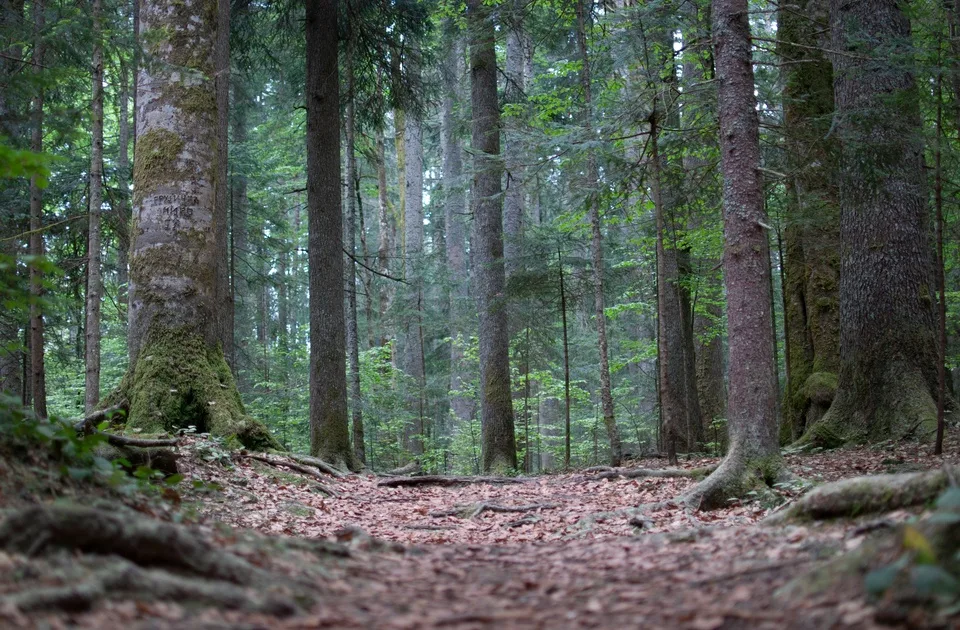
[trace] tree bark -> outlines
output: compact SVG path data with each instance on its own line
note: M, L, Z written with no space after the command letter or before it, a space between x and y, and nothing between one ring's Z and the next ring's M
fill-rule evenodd
M482 468L484 472L515 470L517 465L509 364L509 347L507 312L504 300L505 277L503 255L501 191L501 175L499 125L500 113L497 95L497 74L494 24L490 9L482 0L467 0L467 21L469 32L473 121L472 144L474 155L474 174L472 192L472 208L475 220L474 252L478 297L482 444Z
M42 309L38 301L43 294L41 269L35 264L30 267L30 288L33 299L30 308L30 387L35 415L41 418L47 418L47 406L45 384L44 342L44 321ZM32 176L30 182L30 222L29 253L36 260L44 255L44 245L41 230L43 222L43 204L42 191L36 176ZM45 0L34 0L33 10L34 26L34 49L32 54L33 74L39 78L45 59L45 44L43 40L43 32L45 28ZM38 85L36 95L33 100L31 150L39 154L43 149L43 129L44 89Z
M129 271L130 227L131 214L130 201L130 177L129 146L131 135L128 107L130 92L127 65L120 63L120 88L118 114L119 119L118 132L118 153L117 164L119 192L115 210L114 230L117 236L118 244L117 266L118 282L118 293L117 300L121 313L121 317L125 319L127 315Z
M508 124L504 132L504 156L506 183L504 194L504 249L505 273L508 284L518 267L521 250L520 241L524 210L523 170L519 134L509 127L518 125L517 116L508 117ZM529 39L524 30L521 13L526 3L525 0L512 0L506 37L506 59L504 100L507 105L519 106L525 97L525 77L524 66Z
M392 236L394 230L390 218L390 210L387 183L384 134L382 126L378 126L375 130L375 148L378 190L378 271L387 276L390 272L389 258L394 247ZM388 282L381 281L378 298L378 320L381 328L380 345L386 345L388 339L387 330L385 325L386 315L390 305L392 290Z
M784 282L788 379L783 410L782 440L793 441L824 415L833 398L839 366L839 330L840 214L835 175L837 171L836 149L830 129L833 112L833 69L823 50L829 43L821 33L828 25L828 2L824 0L801 0L796 5L780 8L778 22L779 52L784 62L784 135L788 169L785 241Z
M249 277L252 268L249 255L250 243L248 221L247 177L245 160L241 158L235 161L229 180L230 187L231 259L231 289L235 316L234 327L233 361L231 365L241 392L247 390L248 371L251 365L247 346L251 337L255 336L253 297ZM248 103L246 93L238 81L232 84L233 102L231 109L232 139L231 150L243 156L246 152Z
M724 181L724 262L730 354L728 415L731 442L730 451L716 471L684 496L685 504L702 509L724 506L729 498L780 480L784 473L777 435L777 387L774 362L774 345L769 287L770 274L766 216L759 170L760 159L759 124L755 99L747 0L713 0L713 28L718 85L721 162Z
M346 321L347 347L349 363L349 380L353 446L354 454L359 464L365 463L365 448L362 412L360 369L359 356L359 334L357 316L357 272L355 260L356 254L356 235L358 184L355 138L356 119L355 112L356 102L354 68L355 48L356 44L355 36L352 32L347 44L345 71L347 84L346 127L345 133L346 149L347 205L346 248L350 255L347 261L347 302ZM351 25L352 30L357 25Z
M100 396L100 341L101 305L103 285L101 263L101 213L103 202L103 24L102 0L92 0L93 33L91 118L92 122L91 145L91 162L89 176L89 194L86 296L85 341L85 413L91 413L97 406Z
M134 196L135 217L131 253L129 324L130 367L118 390L103 403L107 405L124 398L131 402L127 426L153 432L188 426L238 440L249 448L280 447L264 426L246 416L232 375L222 353L217 316L218 267L227 264L217 241L216 189L219 151L215 45L218 27L217 14L191 3L170 14L167 2L151 0L142 4L139 18L147 46L138 79L137 142L135 149Z
M342 468L354 468L347 410L346 361L343 281L344 277L340 163L340 133L337 31L337 3L333 0L308 0L306 5L307 81L307 167L310 292L310 402L311 454Z
M840 369L836 395L828 413L808 430L803 439L828 446L847 441L898 439L912 434L931 435L936 425L937 360L933 257L929 231L920 110L914 75L910 22L894 0L874 0L860 4L847 4L832 0L830 8L836 112L835 128L841 147L840 188L842 250L840 258ZM879 56L897 61L879 66L871 60Z
M465 71L463 38L452 21L444 23L445 62L443 69L443 97L441 117L441 139L446 240L445 254L451 283L449 298L450 335L451 341L450 374L451 407L455 419L463 426L467 426L475 413L474 402L463 393L471 377L463 365L464 345L469 337L470 299L465 237L466 203L463 180L462 148L457 131L456 106L464 98L460 86Z
M591 256L593 268L593 283L599 355L600 396L604 422L610 446L610 460L612 466L619 466L623 456L620 434L615 417L608 353L608 344L605 315L605 300L603 284L604 266L603 262L602 223L596 189L599 184L599 175L594 152L588 151L585 178L589 192L587 198L588 212L591 228ZM578 47L582 65L580 79L583 93L582 124L588 139L593 140L591 82L586 28L587 22L585 0L576 0Z
M234 342L235 308L229 271L229 208L228 157L230 73L230 0L217 0L217 32L214 51L216 101L218 113L217 124L217 146L214 191L215 198L213 224L217 250L216 304L219 340L222 351L232 371L236 374Z

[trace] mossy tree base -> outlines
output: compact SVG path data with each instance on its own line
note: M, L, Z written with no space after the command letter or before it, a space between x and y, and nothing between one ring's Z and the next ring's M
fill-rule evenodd
M912 437L925 437L935 431L937 416L935 393L925 375L902 359L895 359L888 363L874 382L870 382L861 374L849 379L845 387L842 378L835 400L823 418L809 427L795 445L834 448L854 442L874 442Z
M210 348L200 336L184 330L159 330L154 329L140 351L136 363L124 378L119 388L104 403L124 397L131 402L126 429L138 429L146 433L173 432L193 425L198 432L205 432L226 438L229 445L260 451L283 449L265 426L245 413L234 378L219 348Z
M774 484L795 480L779 454L767 456L745 456L733 450L709 476L685 493L679 500L691 509L707 511L727 506L731 499L742 499L748 496L772 503L780 500L771 489Z

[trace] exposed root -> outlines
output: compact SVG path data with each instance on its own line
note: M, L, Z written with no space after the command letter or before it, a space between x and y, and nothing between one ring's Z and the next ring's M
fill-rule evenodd
M118 403L104 409L98 410L78 421L74 425L74 429L79 433L84 433L92 431L101 423L109 420L117 414L123 413L125 417L129 410L129 400L123 399Z
M345 478L347 474L334 466L318 458L308 456L292 454L285 454L286 457L304 465L316 467L320 471L338 479Z
M588 532L597 523L619 518L627 518L631 524L642 528L647 528L645 522L653 522L646 517L648 513L677 507L675 502L669 501L645 504L635 507L603 512L594 513L581 518L569 528L574 535L582 535Z
M429 512L430 516L435 517L457 516L461 518L474 518L486 511L501 513L519 513L549 509L554 509L562 506L558 504L552 503L535 504L516 506L504 506L482 502L472 504L460 505L450 509Z
M386 473L386 476L405 476L417 474L421 471L421 466L419 462L415 460L404 466L391 470Z
M793 520L812 519L825 519L841 517L854 517L862 514L883 512L924 503L933 499L949 484L950 474L956 474L956 470L945 469L925 472L866 476L842 480L816 488L788 507L767 517L763 522L772 525L779 525Z
M377 483L379 487L395 487L429 485L451 486L460 485L479 484L483 483L490 484L516 484L525 483L526 479L506 477L435 476L426 476L388 478Z
M731 453L703 480L684 493L678 500L686 507L695 511L708 511L726 506L731 499L740 499L751 496L767 504L776 504L781 500L771 488L774 484L795 482L797 478L788 471L779 455L751 461L747 461L744 457Z
M179 441L175 438L171 439L155 439L139 438L107 433L99 433L106 437L108 443L114 446L121 447L153 448L158 447L173 447L178 445Z
M256 461L262 462L274 467L285 467L305 475L321 481L326 481L326 478L315 468L284 459L265 455L248 453L243 456ZM317 483L316 485L320 491L332 497L340 496L335 491L323 484Z
M179 453L169 448L145 447L128 447L110 444L97 446L96 454L109 460L126 460L129 464L124 463L124 469L131 473L139 467L144 466L168 475L178 474L178 461L181 457Z
M716 466L705 467L692 469L669 468L663 469L645 469L641 468L633 469L609 469L604 471L597 475L587 478L592 481L617 478L686 478L701 479L705 477L715 470Z

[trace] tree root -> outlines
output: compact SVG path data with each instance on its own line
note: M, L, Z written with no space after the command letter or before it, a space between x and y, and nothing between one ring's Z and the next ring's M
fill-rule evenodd
M345 478L347 474L328 463L318 458L294 454L287 454L284 456L304 465L315 467L321 471L337 479Z
M944 469L924 472L866 476L842 480L821 486L813 490L786 508L767 517L762 523L770 525L779 525L796 520L853 517L863 514L883 512L925 503L933 499L949 484L951 477L957 475L958 469L946 467Z
M472 504L460 505L447 510L431 511L428 515L435 517L457 516L461 518L467 518L472 519L487 511L499 513L520 513L539 510L561 508L559 504L552 503L534 504L518 506L504 506L482 502Z
M243 456L249 459L262 462L274 467L285 467L305 475L321 481L326 481L326 479L317 469L284 459L258 454L248 453ZM318 489L329 496L334 497L340 496L334 490L321 483L317 483Z
M684 478L701 479L705 477L715 470L716 466L705 467L692 469L669 468L663 469L609 469L587 478L588 480L593 481L618 478Z
M475 484L518 484L525 483L526 479L507 477L434 476L428 475L426 476L388 478L377 483L378 487L395 487L429 485L451 486Z
M85 433L93 430L100 424L105 421L109 420L115 415L119 413L126 415L129 411L129 401L125 399L117 404L95 412L81 419L74 424L74 429L79 433Z
M177 446L179 442L177 438L165 439L157 439L137 438L102 432L96 432L106 437L108 443L114 446L121 447L153 448L158 447L172 447Z
M648 528L647 522L653 523L646 517L647 513L676 507L677 503L670 501L645 504L635 507L590 514L581 518L569 528L575 535L585 535L595 524L618 518L627 518L631 525L644 528Z

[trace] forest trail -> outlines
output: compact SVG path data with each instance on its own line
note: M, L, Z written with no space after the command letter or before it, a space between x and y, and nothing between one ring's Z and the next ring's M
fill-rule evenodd
M208 540L252 562L309 584L315 598L307 613L285 618L218 608L197 609L167 601L110 600L84 613L27 618L0 606L0 625L37 627L36 622L53 622L50 627L123 628L688 628L696 630L727 628L877 628L878 608L866 600L859 577L847 587L816 596L786 596L775 591L837 553L858 547L873 530L910 518L905 510L856 522L768 527L757 524L768 512L758 505L735 503L726 509L694 515L668 503L692 481L674 478L600 479L586 472L538 476L515 483L475 483L453 486L386 487L382 476L352 475L324 483L336 496L324 494L314 479L241 456L230 467L210 455L207 442L190 437L182 447L181 470L200 487L184 491L182 482L172 505L152 513L167 520L191 513ZM788 457L793 469L811 479L828 481L857 475L919 469L940 464L919 447L908 445ZM298 550L304 540L337 542L332 553L312 551L297 558L270 553L262 543L250 543L253 532L265 533L280 545ZM638 516L631 508L663 501L669 504ZM0 555L7 568L25 570L15 556ZM663 468L664 460L631 462L636 467ZM707 466L716 460L682 461L684 468ZM946 461L960 462L960 451L952 449ZM10 583L0 586L4 594L15 590ZM912 619L912 627L926 627L923 620Z

